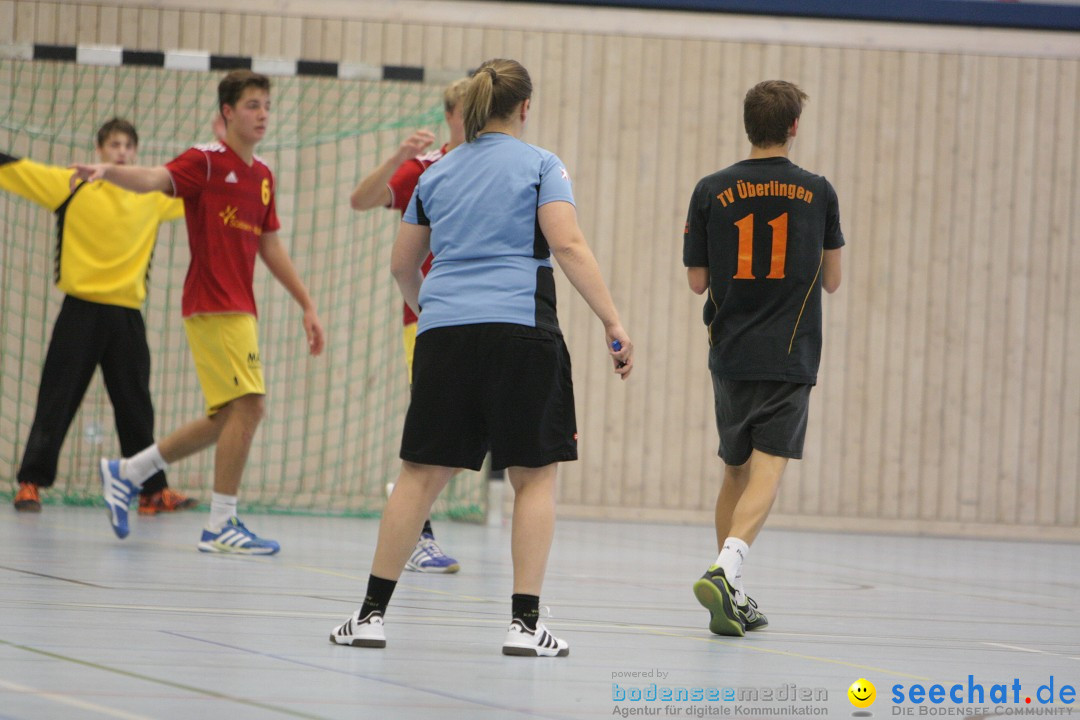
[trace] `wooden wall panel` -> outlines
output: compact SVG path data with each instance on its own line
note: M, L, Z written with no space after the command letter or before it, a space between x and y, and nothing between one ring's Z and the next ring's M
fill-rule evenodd
M185 9L181 11L181 16L179 25L180 29L179 45L176 49L198 49L202 48L201 37L202 17L200 12Z
M1080 306L1077 277L1080 272L1080 252L1076 247L1076 239L1080 234L1080 176L1076 167L1080 157L1080 143L1075 120L1080 94L1080 76L1078 64L1057 61L1056 81L1053 93L1056 99L1055 126L1051 144L1053 148L1052 175L1058 182L1050 190L1050 230L1052 259L1049 269L1050 308L1047 318L1047 359L1045 397L1049 399L1048 412L1044 415L1039 464L1047 468L1041 475L1045 483L1056 486L1056 492L1045 491L1054 505L1054 514L1048 525L1075 525L1080 517L1080 483L1063 481L1080 466L1080 374L1071 360L1080 350L1080 331L1076 319Z
M1055 176L1062 179L1062 194L1071 193L1071 201L1065 204L1060 214L1055 210L1055 217L1067 218L1061 225L1066 231L1065 241L1057 243L1059 248L1068 243L1068 308L1065 313L1067 320L1065 328L1068 339L1065 353L1066 363L1061 439L1062 459L1058 476L1064 480L1060 485L1064 500L1071 498L1059 520L1076 524L1080 516L1080 492L1077 488L1080 483L1071 480L1080 465L1080 372L1076 371L1075 360L1080 354L1080 323L1075 322L1080 309L1080 254L1076 247L1076 238L1080 236L1080 185L1077 168L1080 161L1080 141L1074 119L1076 110L1080 108L1080 74L1076 63L1072 63L1063 76L1072 82L1060 86L1066 101L1057 115L1069 128L1068 143L1063 143L1062 148L1071 145L1073 152L1068 172L1063 169ZM1065 185L1066 178L1072 181Z
M222 13L202 12L200 20L199 49L218 54L234 54L225 49L221 39L221 25L223 18Z
M152 49L199 49L219 53L400 65L461 72L492 56L520 57L534 75L534 110L526 138L558 153L571 173L581 222L639 352L635 377L623 384L611 375L599 324L560 274L561 319L574 357L581 460L562 468L559 498L565 513L593 517L709 520L722 468L718 459L700 298L686 288L680 233L690 193L699 178L745 156L740 99L751 84L774 76L794 79L810 94L792 160L829 177L838 191L847 245L842 289L824 300L825 346L803 462L791 464L776 508L777 522L791 525L1080 538L1080 170L1080 140L1075 120L1080 96L1080 53L1014 51L996 41L965 34L962 50L929 46L901 28L887 49L864 43L808 43L756 33L752 40L676 32L649 27L648 14L597 10L608 33L484 22L487 14L463 10L453 23L381 11L371 4L257 10L241 2L225 13L196 0L56 3L0 0L0 42L97 43ZM1030 34L1015 33L1026 49L1037 46ZM310 433L332 422L309 420Z
M158 47L152 49L160 49L164 48L173 49L180 49L181 25L181 12L177 10L162 10L160 14L160 42Z
M15 31L12 40L18 43L31 43L37 41L37 35L35 29L35 20L37 13L37 9L36 5L32 3L16 2L15 19L14 27ZM48 37L48 35L43 35L43 37Z
M156 31L151 37L146 38L140 34L139 17L143 10L132 7L123 7L118 11L119 25L117 30L116 43L124 47L142 48L145 42L148 47L157 43Z
M16 4L11 0L0 0L0 43L11 43L15 42Z
M288 17L283 18L281 34L280 57L289 59L300 58L304 58L302 51L302 44L303 40L302 31L302 19L297 17Z
M137 29L134 39L136 49L157 50L164 46L162 35L161 11L150 8L145 8L140 10L138 14Z

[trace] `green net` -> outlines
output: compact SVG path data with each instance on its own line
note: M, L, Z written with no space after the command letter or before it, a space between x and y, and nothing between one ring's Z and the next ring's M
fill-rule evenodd
M257 152L275 171L282 236L315 301L328 334L328 345L321 358L308 357L298 305L259 263L254 287L260 314L260 346L267 388L267 414L255 437L241 492L241 504L250 510L328 514L376 515L384 505L386 484L396 478L401 425L409 396L401 340L401 299L389 273L389 253L400 215L386 210L354 213L347 199L356 182L393 152L405 132L428 126L442 137L441 86L419 83L290 77L274 79L272 128ZM94 158L94 133L114 114L132 120L140 134L139 163L159 165L196 143L210 141L219 73L5 60L0 61L0 152L61 166ZM12 487L33 417L44 356L62 296L52 283L56 220L51 211L0 192L0 467ZM152 359L152 388L159 436L204 413L203 401L180 319L181 292L189 257L183 220L162 226L153 261L145 316ZM85 503L97 501L96 459L119 454L111 406L98 372L62 447L56 484L43 500ZM478 520L486 511L485 484L478 473L459 473L436 506L435 514ZM169 467L169 485L206 500L211 482L214 453L207 450Z

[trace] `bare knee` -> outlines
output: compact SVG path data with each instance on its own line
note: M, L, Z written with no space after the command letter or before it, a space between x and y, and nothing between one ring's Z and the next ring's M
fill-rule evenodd
M256 425L260 423L264 417L266 412L265 403L265 396L252 394L244 396L238 400L242 403L239 407L247 419L252 423Z
M538 468L514 467L508 468L509 481L515 492L519 493L526 487L533 489L547 488L554 494L557 463Z
M223 409L224 421L239 424L247 434L253 433L261 422L265 415L265 397L262 395L248 394L232 401Z
M724 472L724 481L740 488L744 488L749 480L750 474L750 461L738 466L726 465Z
M401 475L398 482L403 483L414 482L421 486L429 495L436 496L448 483L456 469L441 466L427 465L403 460Z

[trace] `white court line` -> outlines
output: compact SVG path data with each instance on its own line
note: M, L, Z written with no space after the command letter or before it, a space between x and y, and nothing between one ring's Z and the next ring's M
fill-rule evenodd
M1035 649L1027 648L1008 644L991 642L983 642L982 644L1030 653L1042 654L1059 655L1056 653Z
M0 686L14 691L48 699L83 710L87 710L112 717L127 720L152 720L149 716L139 715L54 693L13 683L8 681L0 680Z

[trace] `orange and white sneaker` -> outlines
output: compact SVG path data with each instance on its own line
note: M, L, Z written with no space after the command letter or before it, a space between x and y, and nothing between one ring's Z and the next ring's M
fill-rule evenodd
M14 498L13 503L16 510L22 512L41 512L41 504L37 485L29 482L20 482L18 490Z
M154 515L160 512L173 512L193 508L198 505L198 500L183 495L165 486L162 490L149 495L140 495L138 509L139 515Z

